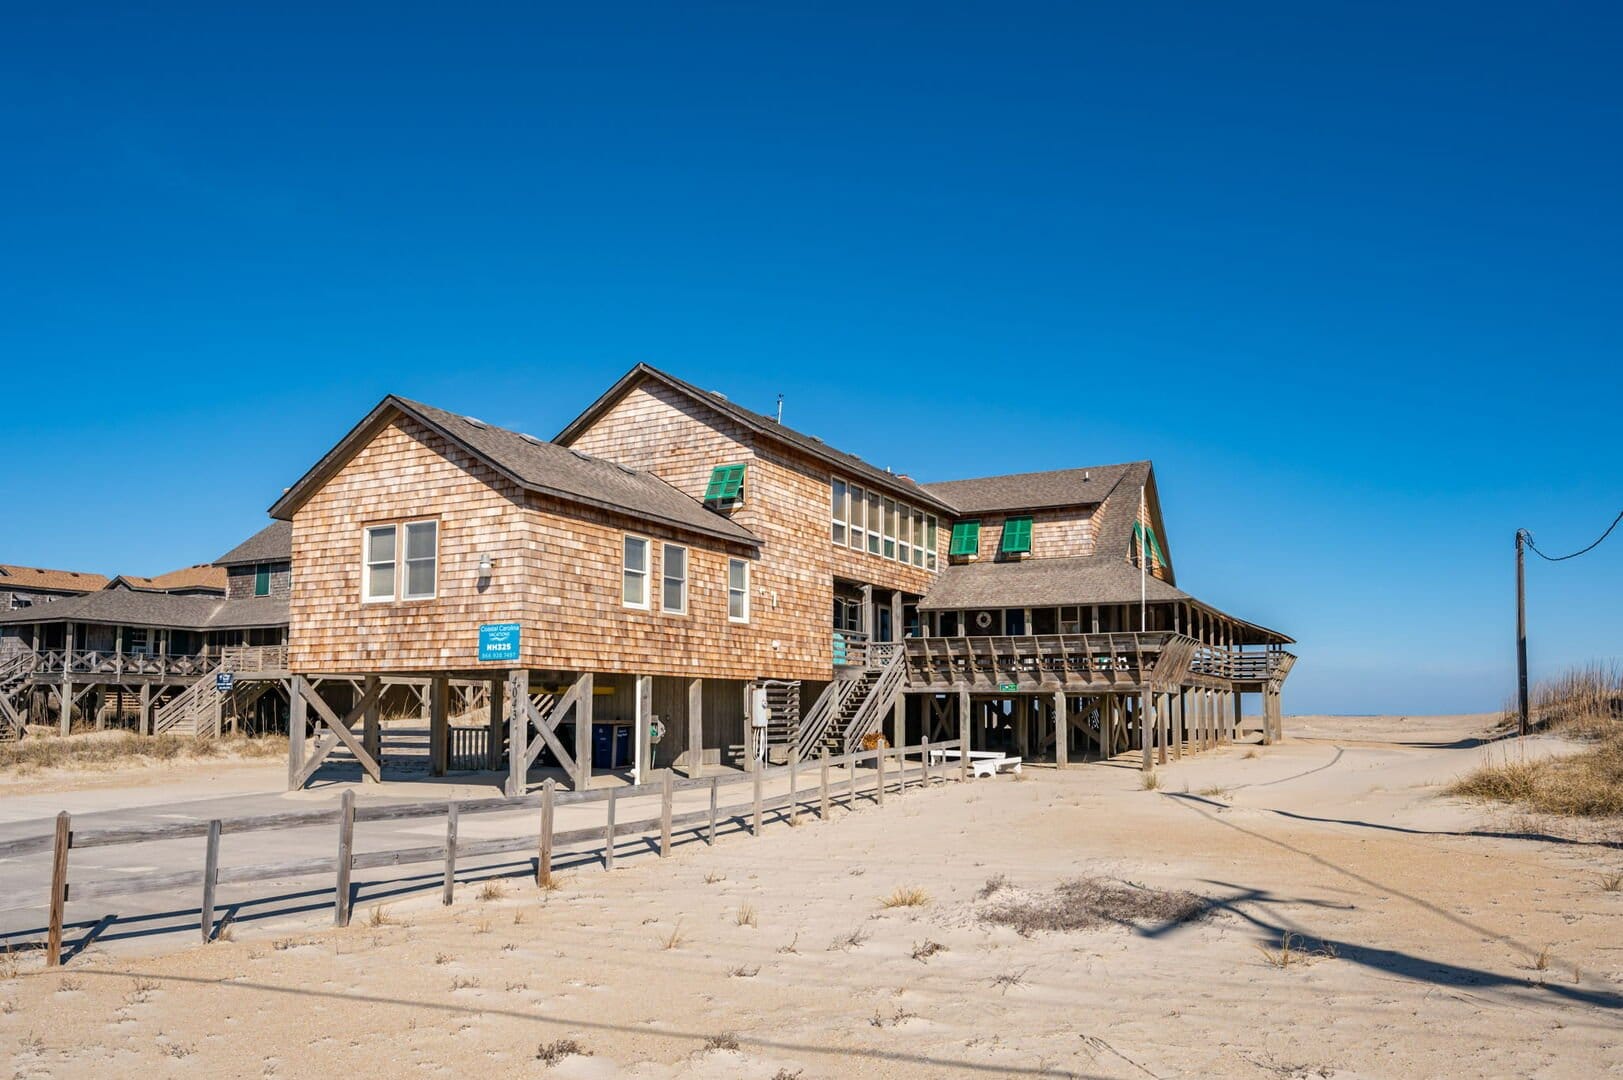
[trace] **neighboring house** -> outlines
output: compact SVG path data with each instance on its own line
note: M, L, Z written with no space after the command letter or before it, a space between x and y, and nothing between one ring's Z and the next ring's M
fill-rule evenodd
M287 634L286 574L289 563L286 527L276 522L222 558L227 561L252 544L260 563L282 567L283 595L227 592L242 563L204 564L149 578L121 575L90 592L38 607L0 613L0 657L0 733L51 718L66 731L70 714L64 703L99 725L132 718L141 732L154 731L154 715L223 665L248 681L272 678L285 669Z
M104 575L60 570L53 570L0 563L0 613L24 609L68 597L76 596L102 588L109 582Z
M962 737L1067 761L1072 753L1117 753L1130 741L1161 754L1236 734L1240 693L1264 696L1263 739L1274 735L1278 688L1291 664L1285 636L1228 615L1176 588L1152 469L1147 462L921 485L649 366L638 364L550 442L390 395L270 509L290 530L295 573L289 603L293 713L290 777L299 785L342 739L312 678L341 675L358 684L407 674L435 684L430 750L436 772L452 762L445 687L454 682L488 684L489 726L457 732L487 740L478 762L509 765L509 790L522 790L530 763L554 762L581 786L594 765L614 762L613 728L632 730L634 766L753 762L767 745L778 756L851 746L890 718L892 739ZM368 694L343 725L363 723L362 767L379 772L375 694ZM306 718L328 731L306 757Z

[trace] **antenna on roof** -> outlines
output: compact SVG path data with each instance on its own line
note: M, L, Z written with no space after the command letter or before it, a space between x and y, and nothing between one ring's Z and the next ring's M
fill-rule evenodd
M777 399L776 422L781 425L782 419L784 395L779 392Z

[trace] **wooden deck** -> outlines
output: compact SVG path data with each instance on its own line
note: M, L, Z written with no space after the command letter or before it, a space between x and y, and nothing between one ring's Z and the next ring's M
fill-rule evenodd
M1261 684L1281 679L1295 657L1281 651L1253 652L1213 647L1181 634L1165 632L982 637L926 637L906 639L908 692L942 693L954 691L1024 693L1061 691L1126 693L1184 687L1231 689L1238 684Z

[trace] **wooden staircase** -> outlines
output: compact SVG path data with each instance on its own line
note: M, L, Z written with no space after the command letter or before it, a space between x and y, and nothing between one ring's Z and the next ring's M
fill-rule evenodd
M36 654L31 651L23 651L13 654L0 663L0 737L21 738L24 729L25 717L19 694L23 690L35 668Z
M215 687L215 677L220 665L214 664L181 693L156 710L153 719L153 735L170 734L199 738L211 738L218 735L220 730L222 695Z
M855 676L833 681L807 712L795 742L802 760L817 757L825 748L833 757L858 750L863 738L877 730L894 706L905 682L905 653L901 648L877 644L871 646L867 662Z

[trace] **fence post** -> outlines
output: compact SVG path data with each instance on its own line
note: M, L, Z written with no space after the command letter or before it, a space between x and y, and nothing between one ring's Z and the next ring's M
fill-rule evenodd
M605 844L603 860L604 869L611 872L614 867L614 861L616 810L618 788L609 788L607 802L607 817L605 829Z
M711 778L710 790L709 817L707 835L707 844L713 846L715 841L718 805L719 776Z
M753 824L752 835L757 838L760 836L762 827L762 769L758 767L753 772Z
M673 797L673 771L668 765L663 772L661 798L661 830L659 855L663 858L669 855L671 844Z
M212 940L220 841L222 822L218 819L214 819L209 822L205 851L205 861L201 910L201 933L203 942L207 944Z
M67 875L68 851L71 843L70 816L67 812L61 812L57 815L54 839L51 889L49 903L48 937L46 963L51 967L60 966L65 902L68 888Z
M820 820L827 821L830 814L830 778L828 749L825 744L821 751L820 770Z
M447 803L446 835L444 873L442 893L442 905L452 905L454 898L455 872L457 856L458 830L458 805L454 800Z
M350 918L350 899L353 850L354 794L351 789L341 796L337 871L336 876L334 917L336 926L343 927L348 925Z
M846 767L848 772L848 785L849 791L848 810L855 811L857 807L859 788L857 772L858 757L854 752L847 755Z
M799 821L799 807L797 795L797 781L799 761L798 747L792 745L789 749L788 769L789 773L789 823L795 826Z
M930 742L927 737L921 740L921 767L922 787L928 790L930 779Z
M542 798L537 869L537 886L543 888L550 888L552 881L552 855L554 828L554 799L556 784L555 779L549 778L542 784Z
M876 797L878 806L883 807L884 803L886 781L885 772L885 761L886 751L882 745L875 750L876 758L877 778Z

